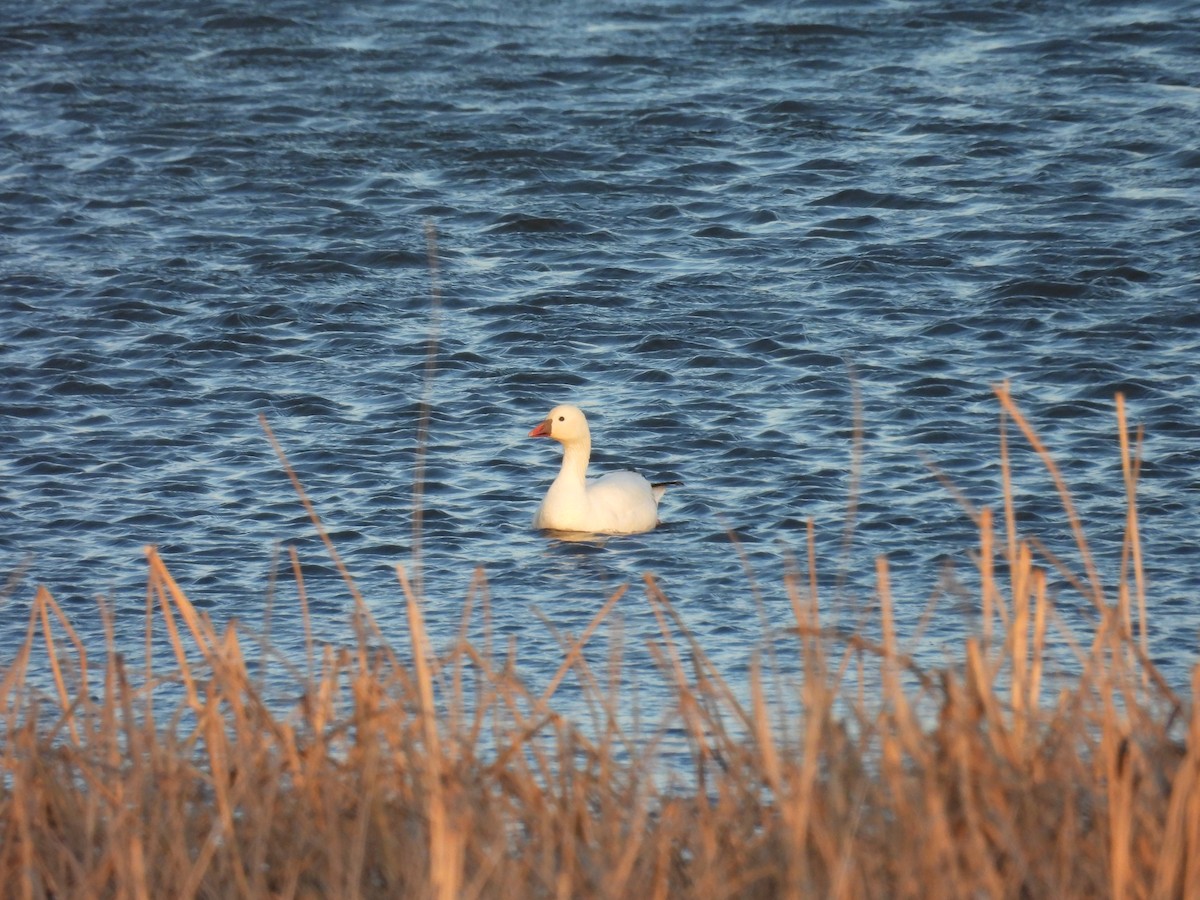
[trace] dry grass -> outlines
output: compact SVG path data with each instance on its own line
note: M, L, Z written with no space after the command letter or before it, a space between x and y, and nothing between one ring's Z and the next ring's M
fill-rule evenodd
M1001 386L1002 432L1022 431L1055 478L1082 562L1078 575L1017 531L1006 447L1002 449L1005 495L998 532L990 510L977 510L980 621L957 661L936 672L920 671L898 648L886 560L877 561L878 620L854 635L823 626L813 543L787 580L795 618L787 717L779 715L769 653L737 691L714 669L651 577L644 594L661 627L653 652L675 693L672 713L642 734L628 733L616 649L604 672L591 667L581 650L624 596L612 594L579 638L565 640L561 667L546 689L535 694L513 669L513 654L467 641L467 623L482 612L468 599L459 638L438 655L428 644L419 595L401 569L412 646L393 653L357 594L358 645L316 657L311 638L304 700L289 710L265 702L233 625L220 632L190 604L153 549L148 549L147 664L136 676L110 645L98 672L50 592L39 590L32 605L27 639L0 679L0 894L13 897L610 897L614 898L721 897L1199 897L1200 889L1200 719L1171 692L1147 658L1146 605L1135 509L1137 458L1118 400L1120 451L1129 499L1123 568L1116 585L1101 585L1068 492L1044 447ZM1046 583L1055 568L1095 607L1097 626L1086 636L1066 635ZM692 772L687 789L663 789L662 746L669 729L685 734ZM555 693L569 676L599 714L586 730L554 711ZM1079 671L1048 695L1047 647L1073 640ZM44 642L55 689L44 695L29 685L30 662ZM149 644L165 635L176 657L172 672L149 671ZM150 698L166 682L183 698L167 717ZM294 553L291 561L303 605L304 585ZM859 685L867 676L877 687L867 700Z

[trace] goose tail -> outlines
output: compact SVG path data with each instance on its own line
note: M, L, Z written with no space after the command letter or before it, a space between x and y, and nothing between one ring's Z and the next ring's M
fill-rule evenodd
M681 481L670 481L666 482L652 483L651 486L653 495L656 503L660 501L665 492L668 487L681 486L685 483Z

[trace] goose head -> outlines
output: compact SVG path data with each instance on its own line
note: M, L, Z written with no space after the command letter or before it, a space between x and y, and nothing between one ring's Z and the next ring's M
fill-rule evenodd
M529 437L549 437L565 445L577 444L585 441L590 442L590 434L585 414L573 405L560 405L551 410L544 421L529 432Z

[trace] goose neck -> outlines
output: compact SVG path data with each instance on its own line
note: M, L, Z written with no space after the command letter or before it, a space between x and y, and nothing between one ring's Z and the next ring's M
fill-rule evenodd
M590 439L585 438L562 444L564 449L562 471L583 480L586 476L590 455Z

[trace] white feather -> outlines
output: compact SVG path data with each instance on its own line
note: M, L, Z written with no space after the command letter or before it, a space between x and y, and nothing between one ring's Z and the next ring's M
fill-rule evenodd
M620 471L590 479L586 477L590 456L590 433L585 415L575 406L563 405L552 409L545 421L530 432L530 436L545 436L561 442L564 451L560 472L548 490L533 519L533 527L550 530L607 534L629 534L652 530L658 523L658 505L668 484L653 484L633 471Z

